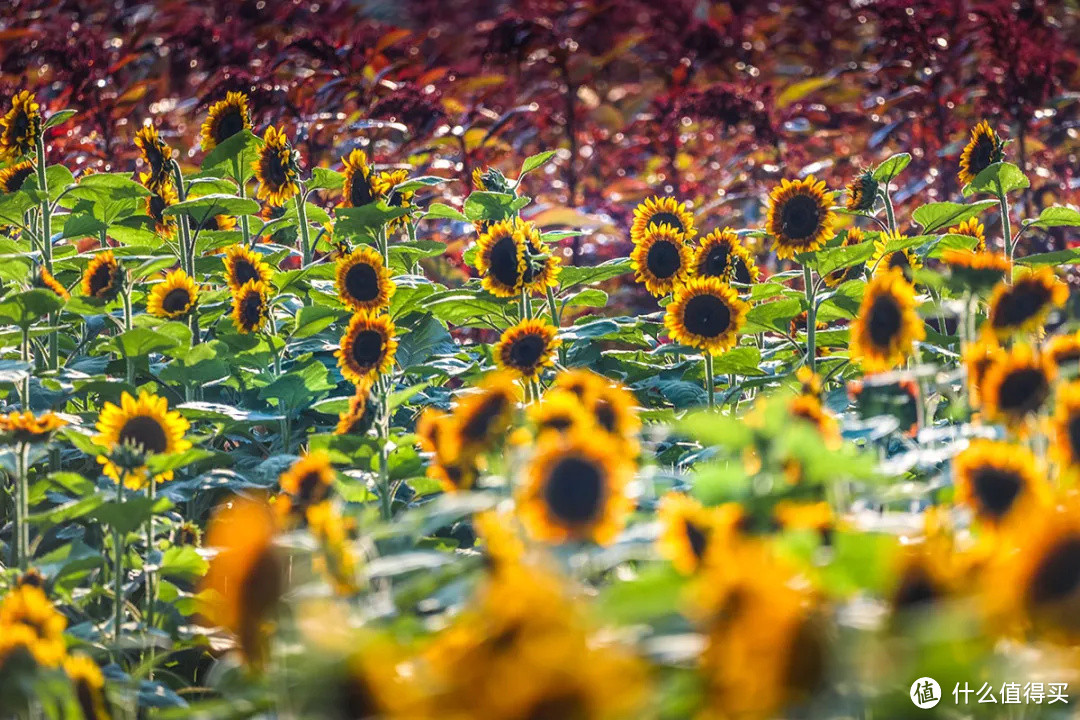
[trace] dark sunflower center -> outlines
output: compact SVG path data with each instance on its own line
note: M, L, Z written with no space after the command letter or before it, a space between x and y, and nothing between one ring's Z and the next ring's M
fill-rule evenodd
M347 720L366 720L380 716L382 711L376 695L366 677L358 671L353 671L348 677L342 689L341 708L341 717Z
M699 560L703 558L707 547L708 537L705 531L697 526L696 524L690 521L685 521L685 529L687 540L694 555Z
M604 490L602 472L594 463L579 457L567 457L558 461L550 472L544 490L544 499L551 513L560 521L566 524L575 525L585 524L595 519L602 509Z
M659 212L652 216L648 222L648 227L658 227L664 223L681 232L685 232L685 228L681 220L676 214L667 212Z
M280 189L287 183L288 179L287 166L281 161L281 152L274 150L264 152L263 160L261 165L263 180L270 188L276 189Z
M996 144L988 137L983 134L976 143L970 155L969 168L972 175L977 175L983 170L993 163L996 152Z
M1080 415L1075 415L1069 418L1067 425L1067 433L1071 452L1074 458L1080 458Z
M149 143L146 147L147 160L150 166L152 175L159 178L162 175L164 166L164 157L157 143Z
M297 491L297 496L298 504L305 507L321 499L323 492L324 486L321 480L319 473L313 471L306 474L299 481Z
M387 199L387 203L388 207L404 207L404 197L399 191L392 191Z
M900 331L902 318L900 310L893 298L887 295L882 295L875 299L870 309L867 324L871 340L876 347L889 347Z
M147 416L135 416L126 421L119 434L119 440L121 444L135 444L141 446L145 452L154 453L162 453L168 448L168 437L165 430L157 419Z
M242 286L249 281L261 279L256 269L255 265L247 260L242 258L237 260L234 266L234 272L236 284Z
M1024 413L1033 412L1042 406L1048 394L1048 381L1046 375L1037 368L1022 368L1008 373L1000 384L998 392L998 404L1004 411L1012 413Z
M381 334L374 330L362 330L355 336L352 346L352 357L360 367L373 367L381 360L383 352L383 339Z
M357 300L363 302L370 302L379 296L379 279L378 274L372 266L366 263L357 263L349 268L346 274L344 285L348 294Z
M85 680L79 680L75 684L76 697L84 718L87 720L98 720L100 716L97 709L93 690Z
M781 228L784 235L793 240L804 240L811 237L817 233L821 213L817 202L814 198L807 195L796 195L785 202L781 211Z
M157 194L149 196L149 214L155 221L160 224L164 222L163 212L167 205L163 197Z
M614 406L606 399L601 398L595 402L594 411L597 423L608 432L612 433L616 432L617 422L617 415Z
M1045 305L1049 300L1049 294L1046 288L1041 284L1029 282L1021 282L1013 286L1011 290L1003 294L994 309L993 322L996 327L1010 327L1020 325L1036 315Z
M570 429L573 425L572 419L566 415L558 415L547 418L543 424L545 428L552 429L560 432L564 432Z
M900 250L889 254L886 265L890 269L900 269L906 279L910 282L912 277L912 266L906 254Z
M650 247L647 255L646 264L651 274L658 278L663 279L671 277L681 268L681 258L677 248L674 243L667 240L659 240Z
M254 328L261 322L263 311L263 301L261 295L256 292L250 292L242 299L240 311L240 318L245 328Z
M787 686L795 698L802 698L812 695L824 685L826 677L825 661L826 657L825 639L821 626L807 618L799 623L790 642L790 651L786 671Z
M375 196L368 180L362 173L360 169L357 169L352 179L349 196L351 204L355 207L360 207L371 203L375 201Z
M508 287L515 287L519 280L519 274L517 244L513 237L507 236L497 240L491 249L489 260L490 272L501 285Z
M734 256L731 261L732 271L734 280L739 283L749 285L754 281L748 265L744 259L738 256Z
M909 569L904 575L893 597L893 605L898 610L906 610L930 605L937 600L939 593L932 579L923 567L917 566Z
M162 308L167 312L174 313L186 310L190 302L190 296L187 288L175 288L166 294L162 301Z
M491 393L462 426L461 431L467 441L478 441L486 439L494 422L503 413L507 406L507 398L499 393Z
M18 191L21 188L25 181L34 171L33 166L28 166L17 170L8 177L0 190L6 193Z
M719 243L711 246L700 263L698 269L700 275L710 277L721 277L727 272L730 252L729 246L725 243Z
M12 122L12 134L17 138L23 138L29 131L31 123L28 113L24 112L20 112L16 114L13 124Z
M111 289L112 281L112 267L107 263L102 263L96 267L90 279L90 293L95 296L99 296Z
M546 342L544 338L535 334L530 334L519 338L511 344L507 352L509 363L514 367L524 369L533 369L540 361L546 347Z
M714 338L725 332L731 324L731 311L723 299L713 295L704 294L695 296L687 302L683 315L683 323L689 332L707 338Z
M224 141L243 130L244 126L244 117L239 108L233 107L223 112L219 117L217 125L213 134L215 142L219 144Z
M1007 514L1014 503L1022 488L1021 478L1012 472L989 466L977 468L972 478L973 492L983 510L993 517L1000 518Z
M1036 606L1067 600L1080 589L1080 536L1074 534L1064 538L1048 551L1037 566L1033 575L1029 592L1031 602Z
M522 720L586 720L590 715L583 699L571 693L563 693L538 699L522 718Z
M264 625L277 603L283 589L283 570L281 562L275 552L270 548L266 548L246 569L239 581L238 593L240 625L238 633L241 646L248 656L261 656L266 641Z

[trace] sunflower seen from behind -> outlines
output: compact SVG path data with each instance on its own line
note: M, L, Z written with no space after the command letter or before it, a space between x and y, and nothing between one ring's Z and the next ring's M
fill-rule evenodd
M511 372L516 376L524 380L535 380L545 368L554 365L554 353L562 342L556 337L557 329L544 319L525 319L503 332L493 351L496 364L499 368Z
M947 268L956 288L962 291L984 292L1001 282L1012 273L1012 263L1004 254L992 251L978 251L959 249L948 249L942 253L940 259Z
M865 372L872 373L890 370L901 363L911 354L915 342L925 339L925 325L916 312L917 303L912 285L905 280L901 270L893 270L874 276L867 286L855 321L852 326L850 348L851 358L860 364Z
M1015 345L1008 350L995 354L986 369L980 387L980 398L987 420L999 421L1014 429L1022 429L1026 422L1041 410L1049 397L1052 383L1056 375L1056 369L1050 360L1027 345Z
M978 439L955 457L953 466L956 482L956 502L970 508L978 519L991 527L998 527L1045 504L1049 498L1049 491L1034 455L1025 447L1009 443Z
M858 213L869 213L873 211L878 196L879 184L875 179L871 170L866 170L849 183L846 187L846 196L845 207L848 211Z
M229 91L224 99L216 102L209 107L207 116L200 129L200 137L201 147L204 152L209 152L228 139L245 130L251 130L252 126L247 95L241 92L235 92Z
M235 329L241 334L259 333L268 324L270 314L269 297L270 286L262 281L250 280L238 289L232 289L232 307L230 315Z
M792 259L798 254L816 251L834 236L835 215L831 209L832 195L828 192L824 181L819 181L811 175L804 179L792 181L785 179L770 192L766 229L773 239L773 249L779 259Z
M957 176L962 186L966 186L975 180L976 176L992 164L1003 161L1004 157L1004 143L990 126L988 122L984 120L979 123L971 130L970 139L962 151L959 164L959 171Z
M363 150L354 149L346 156L342 158L344 179L342 200L340 206L345 208L360 207L373 203L378 199L379 194L375 184L375 176L368 161L368 156Z
M335 285L340 301L354 311L378 311L387 307L395 290L396 286L384 264L383 257L375 248L368 246L360 246L347 255L340 258L335 265Z
M36 101L35 95L23 89L11 98L11 107L0 119L0 158L16 159L34 152L38 138L42 131L42 119L40 106Z
M263 145L260 149L257 157L253 163L253 169L259 184L256 193L256 197L272 206L281 206L299 193L299 169L297 156L283 131L271 126L265 132Z
M685 205L670 197L664 197L654 196L645 200L634 208L630 235L631 241L636 245L643 242L648 231L657 229L662 225L666 225L673 229L684 241L692 239L696 234L693 215L688 211Z
M174 215L166 215L164 210L178 202L178 195L172 181L168 178L156 185L151 184L152 178L149 174L141 173L140 180L151 192L145 199L145 213L153 220L155 233L167 239L175 238L178 222Z
M630 256L632 266L635 271L635 280L644 283L647 290L656 297L667 295L686 279L691 271L692 253L686 244L684 235L672 226L665 223L658 226L649 226L635 244Z
M1001 281L995 288L990 300L990 306L985 330L995 334L999 340L1005 340L1015 335L1024 333L1041 332L1052 307L1062 307L1069 297L1068 286L1057 278L1049 266L1017 273L1011 284Z
M108 302L116 298L121 289L123 281L123 272L112 251L106 250L97 253L92 257L83 274L81 282L81 291L84 296L102 302Z
M672 338L681 344L708 352L714 355L722 353L734 346L738 340L738 334L745 321L750 305L739 298L735 290L715 277L695 277L677 288L672 302L667 306L664 322Z
M140 153L141 158L147 169L146 173L141 173L141 180L144 185L153 192L159 192L162 186L166 184L171 184L173 149L163 141L156 127L152 124L146 124L137 131L134 142Z
M167 399L142 391L136 397L126 392L122 393L119 406L109 402L103 406L95 427L99 431L94 441L106 449L106 455L98 455L97 462L103 466L103 473L117 482L123 481L128 489L137 490L145 486L150 474L145 464L134 467L121 467L111 458L116 449L131 448L142 454L144 460L150 456L180 453L190 448L192 444L184 438L190 424L177 410L169 410ZM173 479L173 472L168 470L153 477L159 482Z
M149 294L147 302L147 312L156 317L166 319L174 319L184 317L195 308L198 301L198 289L193 279L182 270L177 269L168 273L161 282L154 285Z
M482 286L486 291L497 297L507 298L519 296L524 285L527 265L524 237L511 219L492 223L481 233L477 241L477 250L475 258L476 268L481 278Z
M237 244L229 247L225 250L223 261L225 266L225 277L229 289L236 293L249 282L253 281L264 284L269 283L273 275L273 269L253 249Z
M8 166L0 170L0 194L12 193L20 190L27 179L35 174L35 167L32 161L26 160Z
M398 343L395 325L389 316L362 310L355 313L341 337L339 349L335 352L342 375L351 382L358 383L368 377L387 372L392 367Z

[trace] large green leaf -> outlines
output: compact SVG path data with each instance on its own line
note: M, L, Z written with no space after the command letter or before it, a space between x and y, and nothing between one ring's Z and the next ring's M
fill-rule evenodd
M51 291L43 289L33 289L7 296L0 303L0 321L26 329L39 320L63 307L64 301Z
M1080 212L1072 208L1060 206L1053 206L1044 208L1037 219L1026 224L1035 227L1075 227L1080 226Z
M1013 191L1030 187L1030 181L1016 165L1005 162L999 162L990 165L979 173L972 182L962 190L965 197L978 193L987 194L1007 194Z
M259 204L254 200L233 195L217 194L215 193L188 200L168 206L162 213L168 216L176 216L183 215L192 219L194 226L201 226L210 218L217 215L230 215L235 216L256 214L260 208Z
M911 161L911 155L907 153L900 153L892 156L881 163L873 172L874 179L883 183L889 183L903 171Z
M240 183L244 183L253 176L252 164L264 142L248 130L244 129L216 146L204 159L201 168L205 174L220 176L227 175Z
M997 205L996 200L986 200L970 204L962 204L950 202L939 202L923 205L915 209L912 214L912 218L921 226L923 234L930 234L976 216L990 207Z

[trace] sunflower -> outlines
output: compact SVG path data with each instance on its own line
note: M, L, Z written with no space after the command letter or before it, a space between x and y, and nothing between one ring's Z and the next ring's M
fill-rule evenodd
M756 281L760 273L749 252L742 244L736 232L728 227L710 232L702 239L700 247L696 250L691 264L694 275L702 277L714 277L726 282L736 281L742 284L751 284Z
M811 175L804 179L791 181L784 179L771 193L766 225L766 230L774 239L773 249L779 259L794 258L796 254L816 251L834 236L835 214L831 211L832 195L827 191L825 183Z
M375 202L378 198L378 192L375 187L375 177L370 167L366 153L359 149L353 149L348 156L342 158L344 170L343 198L341 204L343 208L360 207Z
M897 620L922 619L922 614L954 596L961 588L957 571L955 554L952 548L929 538L923 542L905 546L900 555L894 583L888 594L889 607Z
M126 392L122 393L120 406L106 402L100 413L96 427L99 433L94 441L111 453L119 448L131 446L144 456L180 453L191 447L191 443L183 437L190 424L177 410L169 410L167 399L142 391L136 398ZM104 466L103 473L117 482L124 476L125 485L131 489L141 489L146 483L148 471L145 465L127 468L122 468L104 454L96 459ZM154 477L159 481L167 481L173 479L173 472L169 470Z
M353 316L340 340L340 348L335 352L341 372L346 379L358 384L366 377L388 371L392 367L398 343L394 324L388 316L362 310L356 312Z
M596 425L596 418L583 404L581 398L570 391L558 388L552 388L545 393L539 403L531 404L527 409L528 416L535 426L537 437L548 433L569 434L580 432L587 432Z
M477 240L476 268L482 279L482 287L496 297L515 297L519 295L524 284L524 278L528 267L523 233L518 232L513 221L499 221L489 225Z
M917 255L909 248L889 251L888 247L891 243L907 240L906 236L896 233L883 233L874 245L875 250L869 262L869 266L874 275L887 272L894 269L900 270L909 283L914 281L914 272L921 268L922 264Z
M688 575L696 571L704 559L710 538L716 523L715 515L712 509L704 507L696 500L680 493L669 492L660 499L658 510L658 516L661 526L661 532L657 541L660 554L671 562L680 573Z
M235 230L237 226L237 220L235 216L225 215L217 215L205 217L201 224L201 230L217 232L223 232Z
M178 201L178 196L174 185L167 179L156 186L149 185L151 177L146 174L140 174L140 179L147 188L151 190L151 194L146 197L145 202L146 214L154 221L156 233L168 239L175 237L177 226L177 217L164 215L164 210Z
M639 240L635 244L630 256L636 280L645 284L647 290L655 296L662 296L671 292L686 279L690 271L692 259L691 252L687 246L683 235L671 225L664 224L657 226L649 226Z
M986 290L1002 282L1004 278L1009 277L1012 271L1012 264L1005 255L990 251L976 251L956 249L950 249L942 253L941 260L949 269L951 275L960 281L964 289L970 289L977 292Z
M422 449L426 452L434 454L426 473L428 477L439 482L445 491L450 492L471 488L477 479L477 469L471 455L466 455L461 452L462 435L458 426L458 419L436 408L428 407L421 415L417 423L416 432Z
M247 95L241 92L228 92L225 99L214 103L209 108L207 116L201 127L201 147L204 152L209 152L229 138L246 129L250 130L252 126Z
M87 656L79 654L69 656L63 663L63 668L73 687L75 696L85 720L109 720L110 716L106 704L104 691L105 683L104 676L96 663Z
M236 294L242 287L252 281L265 284L269 283L273 273L272 268L262 260L260 255L247 247L237 244L229 247L225 250L224 259L227 286Z
M352 547L351 524L331 502L327 501L312 505L305 514L311 536L319 543L320 550L313 563L316 569L327 578L338 595L352 595L359 589L356 580L358 562Z
M815 429L820 435L826 447L835 450L841 445L841 439L839 425L835 417L826 411L818 398L810 395L797 395L791 399L788 408L789 416L803 420Z
M0 120L0 157L14 159L34 152L37 140L42 130L40 107L32 93L24 90L15 94L12 98L11 108Z
M449 427L453 432L452 447L456 449L455 457L472 458L481 452L489 450L497 446L510 426L518 401L518 391L511 374L504 372L495 372L487 375L477 383L477 390L458 398L453 411L453 421Z
M297 460L279 477L279 485L283 494L274 500L274 509L279 512L279 517L286 518L289 524L305 519L308 509L324 501L328 497L336 475L326 452L318 450L308 453Z
M971 139L961 153L958 177L961 185L967 185L972 182L979 173L994 163L1001 162L1004 158L1004 143L986 121L982 121L971 130Z
M120 291L123 280L122 270L110 249L98 253L91 259L82 277L81 287L83 295L104 302L108 302L115 298Z
M959 235L974 238L976 241L975 250L979 252L985 252L987 249L984 225L976 218L972 217L961 222L959 225L948 227L947 234Z
M259 184L256 195L259 200L265 201L272 206L280 206L299 193L298 179L299 169L296 156L284 132L270 125L265 132L264 144L252 166Z
M13 589L5 595L0 603L0 637L13 632L21 627L30 630L33 639L28 648L35 659L40 665L51 668L60 665L66 654L66 645L63 634L67 621L63 614L56 610L42 589L31 585L23 585Z
M1019 274L1011 284L1000 282L992 294L986 328L1001 340L1005 340L1019 333L1040 332L1051 308L1063 306L1069 295L1068 286L1057 278L1050 267L1042 267Z
M776 526L785 531L811 531L819 535L823 541L827 541L836 526L836 519L831 507L828 502L800 502L789 500L780 500L773 508L772 513Z
M899 270L876 275L868 284L851 332L850 352L852 359L858 361L866 372L872 373L888 370L901 363L911 353L914 342L925 338L924 324L915 311L916 301L913 289Z
M672 338L681 344L703 350L715 355L722 353L735 345L738 339L737 334L744 323L750 305L741 300L734 289L714 277L696 277L677 288L673 301L666 307L665 324Z
M835 270L823 276L823 280L827 287L832 288L850 280L862 277L865 263L856 263L858 264ZM838 247L852 247L861 244L866 239L862 230L858 228L849 228L845 234L843 239Z
M143 161L148 168L148 172L141 174L141 180L144 185L153 192L158 193L162 186L172 182L171 177L173 153L173 149L162 140L156 128L151 124L146 124L135 135L134 143L139 150Z
M972 408L979 408L981 404L981 391L987 371L996 360L998 355L1002 352L995 340L991 337L982 336L977 342L966 344L962 352L962 362L966 371L969 402Z
M634 209L630 237L632 242L636 245L643 243L649 230L654 230L663 225L667 225L675 231L683 241L690 240L696 233L693 216L686 208L685 204L679 202L672 198L655 196L645 200Z
M275 522L272 512L264 501L245 497L238 497L218 507L209 526L207 544L219 551L212 559L201 589L208 594L207 613L213 622L226 628L237 636L240 650L248 663L261 668L266 656L272 618L285 586L284 565L274 546Z
M641 427L641 422L635 409L637 402L632 392L620 383L612 381L605 377L584 369L562 371L555 377L554 388L565 390L577 396L594 418L597 425L604 431L620 441L632 443L633 437Z
M542 294L546 292L547 288L557 286L560 269L560 260L551 251L543 240L540 231L531 223L518 218L514 218L515 233L520 236L520 241L525 250L525 268L522 279L525 287L530 291Z
M796 370L796 379L798 383L800 395L812 397L820 400L822 392L822 381L821 377L807 366L803 365Z
M26 179L35 174L35 167L32 161L26 160L11 165L0 170L0 194L12 193L21 189Z
M551 367L554 363L553 355L561 342L556 336L557 329L545 320L539 319L526 319L503 332L493 351L497 366L513 373L518 377L527 380L537 379L544 367Z
M54 293L56 296L65 301L70 300L70 293L62 284L58 282L52 274L46 269L44 265L39 266L32 279L32 287L46 289Z
M360 246L347 255L340 258L335 265L335 283L339 298L344 304L353 310L379 311L387 307L396 286L384 264L382 254L370 246Z
M231 316L236 330L242 334L247 334L260 332L269 320L270 309L268 302L269 285L261 281L249 280L241 288L232 290L232 307Z
M348 409L344 412L339 414L339 419L333 434L342 435L362 435L371 427L374 419L375 409L371 395L372 380L368 378L356 385L355 392L349 400Z
M67 422L49 410L41 415L35 415L29 411L13 411L6 414L0 414L0 436L5 442L18 443L38 443L48 440L56 430L66 425Z
M403 169L381 172L374 178L373 186L378 196L384 199L388 207L395 208L412 208L415 192L411 190L403 192L393 190L396 186L408 180L408 171ZM388 232L403 226L407 221L408 215L391 220L387 226Z
M611 542L624 525L633 503L627 493L627 486L633 475L633 465L620 449L596 435L580 435L572 437L560 437L548 435L538 443L535 453L526 470L526 479L519 503L522 522L534 538L547 542L592 541L603 545Z
M1057 394L1055 413L1052 422L1053 456L1064 468L1074 468L1080 465L1080 381L1073 381L1060 388Z
M182 270L175 270L167 274L162 282L157 283L152 289L147 300L147 311L156 317L167 319L173 319L185 316L196 306L198 299L198 289L193 279Z
M1001 420L1011 426L1019 425L1042 408L1049 396L1052 381L1056 373L1054 366L1046 357L1036 354L1027 345L1019 345L996 355L986 370L980 390L980 399L989 420Z
M952 464L956 480L956 501L971 508L977 518L992 526L998 526L1022 513L1021 509L1033 502L1042 502L1048 495L1044 480L1038 471L1034 455L1025 447L1009 443L975 439L969 447L957 455Z
M879 183L874 179L872 171L867 170L846 186L847 199L845 205L846 209L852 212L863 213L868 213L872 211L877 200Z
M1046 354L1058 368L1067 368L1074 376L1080 367L1080 332L1063 335L1055 335L1048 342L1044 348Z

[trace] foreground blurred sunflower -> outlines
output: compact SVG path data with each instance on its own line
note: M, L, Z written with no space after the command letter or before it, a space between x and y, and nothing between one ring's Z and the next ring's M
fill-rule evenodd
M798 418L804 421L814 428L820 434L823 444L828 448L834 450L841 445L841 436L838 421L822 405L821 401L817 397L810 395L798 395L790 399L788 407L789 415L793 418Z
M314 568L327 578L338 595L351 595L357 592L358 588L356 577L358 562L352 547L352 522L346 519L332 502L325 501L309 507L305 514L311 536L319 543L319 552L313 561Z
M564 434L587 431L596 425L595 417L587 410L578 396L571 392L557 387L549 390L544 394L540 402L531 404L527 409L528 416L535 426L537 437L547 433Z
M738 333L750 308L749 304L741 300L734 289L714 277L696 277L677 288L673 301L666 307L665 324L671 336L676 342L714 354L720 354L734 346L738 340Z
M164 213L165 209L178 202L178 196L174 185L171 180L167 178L156 186L150 184L152 179L149 174L141 173L140 180L151 192L145 199L145 212L154 222L155 233L170 240L175 237L178 223L177 218L171 215L167 216Z
M270 627L273 615L285 586L284 565L274 546L275 521L268 505L260 500L244 497L238 497L219 506L212 517L207 536L207 545L219 551L212 559L202 583L202 591L208 593L207 614L212 622L222 626L237 636L239 647L246 661L256 667L261 667L266 659Z
M238 289L232 290L232 305L231 316L235 329L241 334L247 334L260 332L269 320L270 309L268 302L269 285L261 281L250 280Z
M852 326L850 348L851 358L860 363L865 372L871 373L889 370L903 362L912 350L914 342L925 339L925 325L916 312L916 301L913 288L898 269L874 277L867 286L855 321Z
M499 368L512 372L516 376L526 380L536 379L544 368L554 365L553 356L561 341L556 338L557 329L545 320L539 319L526 319L503 332L493 351L496 363Z
M536 451L527 468L525 484L520 496L519 505L522 522L535 539L551 542L593 541L599 544L609 544L622 528L634 504L627 494L627 486L633 475L633 465L620 449L596 435L581 435L576 437L562 438L551 436L537 444Z
M153 287L149 294L147 302L147 311L156 317L168 319L173 319L185 316L194 308L198 300L198 289L193 279L182 270L175 270L167 274L164 279Z
M378 193L375 187L375 179L374 174L369 164L367 155L363 150L353 149L348 156L342 158L344 173L343 195L341 204L343 208L360 207L375 202L378 198Z
M929 507L925 514L925 528L923 540L904 545L897 559L893 585L888 594L890 608L896 620L905 621L920 621L925 619L925 614L967 589L965 581L973 563L967 554L957 550L951 530L945 526L939 518L948 517L941 507Z
M42 589L31 585L23 585L10 590L0 602L0 637L14 633L21 628L29 629L33 639L27 648L40 665L51 668L59 666L66 654L66 645L63 634L68 622L62 613L56 610Z
M334 433L338 435L363 435L373 425L375 410L371 395L372 382L371 378L367 378L356 385L354 394L350 397L348 406L346 411L340 414Z
M12 97L10 110L0 118L0 158L15 159L34 152L37 139L42 130L40 107L32 93L24 90L17 93Z
M95 441L110 453L122 446L132 446L146 456L180 453L192 446L184 437L190 423L176 410L169 410L166 398L143 392L136 398L126 392L122 393L120 406L107 402L102 409L95 427L98 431ZM125 486L134 490L141 489L146 483L149 474L146 466L121 468L104 454L97 457L98 463L103 465L103 473L117 482L124 476ZM169 470L154 476L157 481L167 481L173 479L173 472Z
M225 250L224 259L226 281L230 290L235 294L245 285L250 282L269 283L274 271L266 262L262 260L260 255L247 247L237 244L229 247Z
M995 361L1001 349L993 337L982 336L976 343L969 343L964 346L962 353L962 363L966 371L970 407L977 409L981 406L981 391L987 370Z
M644 241L646 233L651 229L655 230L662 225L667 225L677 232L684 241L689 240L696 234L693 216L686 208L685 204L677 201L673 198L656 196L647 199L635 207L630 232L631 241L636 245Z
M572 393L580 398L581 402L592 415L599 427L620 442L630 443L633 450L634 436L641 427L641 422L636 411L637 402L634 394L622 384L586 369L575 369L561 372L556 376L554 386Z
M1006 351L996 354L986 370L980 389L980 399L988 419L992 421L1002 421L1011 426L1018 426L1041 409L1049 396L1052 381L1056 373L1053 364L1026 345L1017 345Z
M879 184L874 178L872 171L866 170L845 187L847 198L845 204L846 209L852 212L863 213L868 213L872 211L877 200Z
M891 243L903 241L907 239L903 234L883 233L874 245L875 251L868 264L874 275L887 272L895 269L901 271L909 283L914 281L914 272L921 268L922 264L917 255L909 247L890 251L888 248Z
M497 297L515 297L521 293L527 268L526 251L523 235L517 231L514 221L501 221L490 224L478 239L475 259L477 272L481 275L483 289Z
M35 174L35 167L32 161L26 160L11 165L0 170L0 194L5 194L15 192L21 189L26 179Z
M997 285L991 297L986 327L1002 341L1016 334L1040 331L1052 307L1060 307L1067 301L1069 294L1068 286L1057 278L1050 267L1042 267L1016 275L1011 285L1003 281Z
M275 499L273 505L279 517L288 519L289 523L304 522L308 508L324 501L328 497L336 476L328 454L320 449L306 454L295 461L279 478L279 484L282 494Z
M58 282L52 274L46 269L44 265L40 265L36 271L32 279L31 283L33 287L45 289L49 290L62 300L66 301L70 299L70 293L62 284Z
M29 411L13 411L6 414L0 414L0 440L6 443L18 444L27 443L41 443L47 441L55 431L68 423L50 410L38 416Z
M143 161L148 169L146 173L141 173L141 180L144 185L153 192L159 192L161 187L165 184L171 184L171 176L173 153L173 149L162 140L155 126L148 123L138 130L135 136L134 143L139 150Z
M960 222L958 225L948 227L947 234L959 235L974 238L976 242L974 250L978 252L985 252L987 249L984 225L977 218L973 217Z
M991 251L976 251L956 249L948 249L941 254L941 261L949 269L950 275L958 280L963 289L978 292L986 290L1003 281L1004 278L1009 277L1012 271L1012 264L1004 254Z
M104 676L96 663L86 655L78 654L69 656L63 663L63 668L74 689L74 694L83 716L84 720L110 720L110 715L106 703L104 690L105 686Z
M644 283L650 293L658 297L668 294L687 278L691 268L692 257L683 235L672 226L665 223L658 226L649 226L635 244L630 256L632 266L635 271L635 280Z
M1034 455L1025 447L1009 443L975 439L969 447L957 455L953 462L956 486L956 501L971 508L977 518L991 526L999 526L1023 513L1034 503L1044 503L1049 493L1044 480L1038 469Z
M522 279L525 287L529 291L541 294L545 293L547 288L557 286L560 269L560 261L543 240L540 231L530 222L515 218L514 225L525 251L525 268Z
M1080 368L1080 332L1061 335L1056 335L1050 338L1044 347L1044 352L1059 369L1070 371L1069 374L1075 376Z
M958 176L961 185L966 185L974 181L976 176L992 164L1000 162L1004 159L1004 143L986 121L982 121L971 130L971 138L961 153Z
M256 197L272 206L280 206L299 193L298 177L299 169L296 156L283 130L271 126L265 131L264 142L253 165L255 176L259 183Z
M226 140L246 129L250 130L252 126L247 95L241 92L227 92L225 99L214 103L209 107L207 116L201 127L200 133L201 141L201 147L204 152L209 152Z
M81 284L82 295L101 301L108 302L115 298L121 289L122 277L122 271L111 249L97 253L93 256L83 274Z
M1052 422L1051 436L1053 441L1052 453L1056 461L1065 468L1074 469L1080 468L1080 381L1073 381L1061 387L1057 394L1056 407Z
M453 421L450 427L454 434L453 442L461 456L471 457L498 446L509 428L518 403L518 390L511 373L495 372L487 375L478 382L475 390L459 397L453 411Z
M382 254L371 246L360 246L347 255L340 258L335 265L335 285L340 301L355 311L363 310L376 311L386 308L397 287L384 264Z
M359 383L366 377L386 372L392 367L398 343L396 336L396 328L389 316L361 310L354 314L340 340L340 348L335 352L343 377L355 383Z
M412 208L415 191L409 190L403 192L393 189L408 180L408 170L402 169L389 171L380 172L374 179L373 187L377 196L385 200L388 207L393 208ZM391 220L387 225L388 232L405 225L408 220L408 215Z
M862 277L865 263L858 263L847 267L838 269L826 274L822 278L827 287L835 287L845 282ZM852 227L847 230L842 241L838 247L854 247L865 241L865 234L861 229Z
M816 251L834 236L835 214L831 211L832 195L827 191L825 183L811 175L804 179L792 181L785 179L770 193L766 229L773 238L773 248L779 259L792 259L797 254Z
M661 498L658 509L658 516L661 526L661 531L657 543L660 554L671 562L680 573L689 575L696 571L704 559L716 521L713 509L702 506L700 502L681 493L669 492Z
M425 474L439 483L446 492L471 489L477 479L478 474L473 455L463 453L461 446L462 439L457 419L443 411L428 406L417 421L416 431L422 450L434 454Z
M691 264L694 275L701 277L714 277L729 283L733 281L746 285L756 282L761 273L756 265L750 252L741 242L738 235L733 229L726 227L711 232L702 239L700 247L696 250Z

